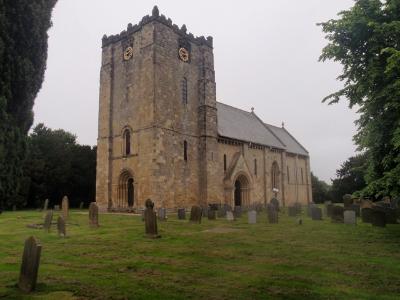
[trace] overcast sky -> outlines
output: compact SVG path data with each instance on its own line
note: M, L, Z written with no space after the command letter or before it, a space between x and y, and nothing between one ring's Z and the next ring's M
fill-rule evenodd
M249 111L254 106L256 114L268 123L279 126L283 121L286 127L310 153L312 171L319 177L329 182L342 162L354 154L355 148L352 139L356 129L353 121L357 118L356 113L348 109L347 102L331 106L321 103L322 98L340 88L342 83L335 81L341 70L340 64L329 62L317 62L321 50L327 43L321 30L316 24L336 17L337 13L352 6L353 0L287 0L233 1L209 0L195 1L159 0L155 3L150 1L114 0L59 0L53 12L53 26L50 30L47 69L43 86L35 102L35 124L42 122L50 128L61 128L76 134L80 143L95 145L97 137L99 78L101 54L101 39L104 34L115 34L125 29L128 23L137 24L145 14L151 14L152 7L157 4L161 13L172 19L179 27L183 24L196 36L213 36L217 92L217 100Z

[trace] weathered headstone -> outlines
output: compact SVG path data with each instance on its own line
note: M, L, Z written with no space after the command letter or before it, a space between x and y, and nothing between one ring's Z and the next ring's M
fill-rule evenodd
M44 228L48 233L50 230L53 217L53 210L52 212L51 210L47 212L45 217L43 229Z
M382 227L386 227L386 222L387 224L385 212L378 210L374 209L372 210L371 221L373 222L371 222L373 226Z
M161 221L166 221L167 219L167 217L166 208L159 208L158 211L158 219Z
M242 207L240 206L235 206L234 210L233 214L234 212L234 215L235 219L240 218L242 213Z
M361 211L361 217L363 222L366 223L372 223L372 215L373 209L368 207L364 208L362 208Z
M69 211L69 201L67 196L64 196L62 200L62 205L61 203L62 210L62 214L65 221L68 219Z
M343 223L344 221L344 217L343 212L344 214L344 208L342 206L338 206L334 205L331 209L331 218L332 222L337 223Z
M234 221L235 219L233 212L230 210L231 211L227 211L226 214L226 219L229 221Z
M343 195L342 199L343 199L344 208L346 209L350 207L353 203L352 195L348 194L344 194L346 195Z
M345 224L356 225L356 215L355 211L351 210L348 210L344 211L344 222Z
M54 205L54 211L59 211L60 210L60 206L58 205Z
M328 217L332 217L332 213L334 205L332 204L327 204L326 207L326 216Z
M148 238L159 238L157 224L157 218L156 214L153 209L154 209L154 203L149 199L147 199L145 203L146 208L144 212L145 226L145 232Z
M311 212L311 216L312 220L322 220L322 210L321 208L314 206L316 207L312 207Z
M216 220L216 210L212 210L212 209L208 211L208 220Z
M253 210L249 210L251 211L248 211L248 224L256 224L257 222L257 211Z
M47 211L49 202L49 199L45 199L43 209L45 211Z
M34 290L36 286L38 272L39 268L41 252L41 246L39 242L32 236L25 240L25 242L19 279L18 286L21 290L28 293Z
M204 206L206 207L202 207L202 217L207 218L208 218L209 210L210 210L208 206Z
M277 224L278 222L278 211L276 210L276 206L270 204L267 206L267 210L268 222L271 224Z
M80 209L82 210L84 207L84 202L80 202Z
M59 216L57 220L57 225L58 235L64 237L66 237L66 224L64 218L61 216Z
M293 206L294 206L296 215L301 215L302 211L302 207L301 203L297 202L295 202Z
M89 208L89 225L92 227L99 227L99 210L98 206L95 202L91 202Z
M314 203L309 203L307 207L307 215L308 217L312 217L312 208L316 206L315 205Z
M221 208L220 206L217 212L218 219L219 218L223 218L227 215L226 214L227 211L225 206L222 206Z
M190 221L193 222L197 223L201 223L202 214L202 210L201 207L197 206L192 206L190 216Z
M278 199L274 197L274 199L273 197L270 201L270 205L271 203L275 208L275 210L279 211L280 207L279 206L279 201Z
M186 215L185 208L179 208L178 211L178 219L181 220L182 220L186 219Z

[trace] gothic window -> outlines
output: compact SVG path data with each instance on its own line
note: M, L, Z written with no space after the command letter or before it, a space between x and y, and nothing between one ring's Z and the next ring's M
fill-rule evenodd
M254 159L254 174L257 175L257 159Z
M187 156L187 141L184 141L184 161L187 161L188 157Z
M188 98L187 100L188 93L187 88L187 79L184 77L182 80L181 86L182 90L182 102L185 106L188 102Z
M279 168L277 162L275 162L272 164L271 177L272 189L279 189Z
M289 166L287 166L287 182L290 183L290 177Z
M129 129L126 129L123 134L124 146L124 155L130 155L131 153L131 134Z
M227 167L227 158L225 153L223 159L225 160L223 161L224 165L224 171L226 171Z

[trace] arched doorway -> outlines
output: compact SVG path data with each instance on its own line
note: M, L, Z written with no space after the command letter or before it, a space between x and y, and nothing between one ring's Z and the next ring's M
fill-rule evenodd
M234 184L234 204L235 206L239 206L248 205L249 203L249 190L250 190L249 186L249 182L246 176L242 175L239 175L235 181Z
M132 175L129 171L125 170L121 174L119 178L117 194L117 198L116 207L119 208L126 208L131 207L133 206L135 201L134 192L134 180Z

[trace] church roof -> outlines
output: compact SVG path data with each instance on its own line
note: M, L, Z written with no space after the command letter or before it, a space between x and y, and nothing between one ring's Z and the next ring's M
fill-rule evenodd
M263 122L254 112L249 112L218 102L217 103L218 133L220 136L234 139L263 145L285 150L288 152L308 156L307 150L284 128L277 127Z

